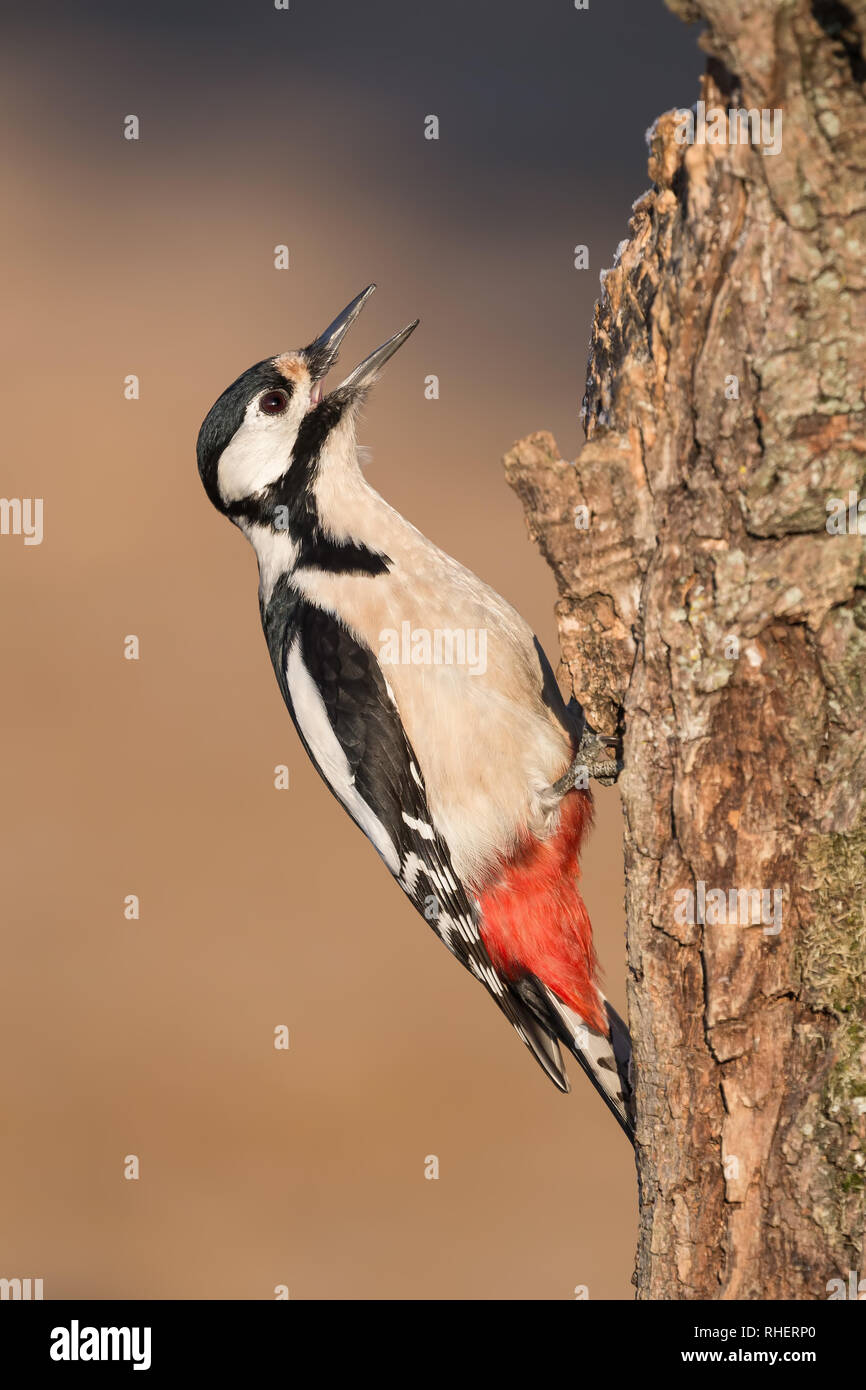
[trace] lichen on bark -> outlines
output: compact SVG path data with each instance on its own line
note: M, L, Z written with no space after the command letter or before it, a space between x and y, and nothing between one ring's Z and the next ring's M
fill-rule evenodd
M651 1298L824 1298L829 1281L862 1269L866 1148L866 709L866 562L863 536L827 531L829 499L866 496L866 102L863 54L866 4L819 0L668 0L680 17L707 21L701 42L710 57L699 95L707 107L782 112L782 146L777 155L748 144L678 143L681 112L662 114L649 136L651 189L640 197L595 311L584 406L587 441L575 463L563 461L550 434L534 434L510 451L505 470L556 578L562 655L573 688L600 732L625 725L624 813L630 1016L638 1071L641 1231L637 1265L639 1296ZM758 924L683 920L676 906L701 883L724 891L759 888L782 893L781 931Z

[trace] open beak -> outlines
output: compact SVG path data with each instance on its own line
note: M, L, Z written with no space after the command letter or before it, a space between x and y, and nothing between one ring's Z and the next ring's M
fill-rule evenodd
M371 284L355 297L320 336L303 351L314 382L310 406L315 407L323 397L321 380L336 363L340 346L348 330L377 286ZM364 359L335 390L344 399L349 399L357 393L373 383L382 367L406 340L418 325L418 319L396 334Z
M362 361L336 389L342 395L349 396L373 383L384 365L404 343L421 321L417 319L393 336Z
M318 383L336 363L340 346L347 332L376 288L376 283L372 283L353 299L315 341L302 351L314 382Z

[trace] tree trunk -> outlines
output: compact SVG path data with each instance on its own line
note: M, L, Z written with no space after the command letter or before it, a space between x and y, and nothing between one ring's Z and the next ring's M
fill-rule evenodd
M561 646L574 690L599 732L625 729L621 790L625 821L630 1020L636 1056L641 1217L637 1269L638 1297L657 1299L823 1299L862 1275L866 1130L866 564L853 504L866 494L866 61L866 0L667 0L681 18L706 20L709 62L699 95L707 107L783 112L780 153L747 144L679 142L683 112L662 115L649 135L651 190L640 198L595 312L584 411L587 441L575 464L561 461L550 434L534 434L510 451L505 469L558 583Z

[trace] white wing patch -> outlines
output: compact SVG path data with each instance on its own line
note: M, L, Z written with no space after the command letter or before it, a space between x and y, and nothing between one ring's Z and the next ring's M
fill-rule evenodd
M299 635L290 646L286 666L286 678L297 723L316 763L332 789L378 852L393 875L398 876L400 872L400 858L397 848L385 827L358 791L346 756L331 726L322 697L303 660Z
M408 827L413 830L423 838L432 841L435 837L433 827L429 824L413 817L402 811L402 818Z
M493 969L474 957L469 960L469 967L479 980L486 984L495 995L502 995L504 991L502 981Z
M457 887L451 874L444 866L439 869L427 863L414 851L410 851L405 857L399 879L400 885L422 911L418 901L421 897L418 882L419 875L423 873L436 891L433 895L437 900L438 911L430 923L451 949L455 935L471 946L480 941L478 927L468 914L457 914L447 911L438 901L439 896L447 892L446 884L450 886L450 891L457 893ZM501 993L501 985L495 992Z
M404 861L399 881L402 888L410 896L414 895L419 872L425 868L423 862L415 852L410 852Z

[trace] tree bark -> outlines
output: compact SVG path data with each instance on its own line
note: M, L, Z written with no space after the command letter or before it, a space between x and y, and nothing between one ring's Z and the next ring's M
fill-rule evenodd
M640 198L595 310L583 417L587 440L575 464L561 460L552 436L538 432L506 456L507 476L557 580L560 642L573 689L600 733L624 727L623 803L630 1019L636 1058L641 1219L637 1266L638 1297L656 1299L824 1299L862 1276L866 1142L866 567L862 535L830 531L832 500L866 497L866 0L667 0L680 17L707 21L701 43L710 56L699 94L706 106L783 112L780 153L745 144L677 143L678 112L661 115L649 135L651 189ZM755 924L730 889L781 892ZM700 910L699 885L723 892Z

